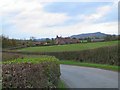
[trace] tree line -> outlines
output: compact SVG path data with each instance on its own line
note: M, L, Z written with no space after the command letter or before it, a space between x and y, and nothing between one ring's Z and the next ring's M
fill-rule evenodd
M0 35L0 46L2 46L2 48L6 48L19 47L25 47L34 46L33 43L34 42L36 42L34 40L36 39L31 37L30 38L29 40L15 39L10 39L9 37L2 35ZM104 37L105 41L119 40L120 40L120 35L106 35L108 36ZM45 38L47 39L44 41L51 45L54 45L54 39ZM89 38L85 38L85 41L86 39L89 43L91 38L87 37ZM98 37L94 37L97 39L98 39ZM80 38L80 40L81 40L81 39Z

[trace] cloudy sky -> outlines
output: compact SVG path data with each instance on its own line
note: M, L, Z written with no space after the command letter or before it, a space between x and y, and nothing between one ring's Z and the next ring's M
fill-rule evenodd
M11 38L19 38L23 39L26 38L26 39L31 37L32 36L36 37L37 38L44 38L48 37L49 38L56 37L56 35L63 36L63 37L77 34L86 33L99 32L111 34L117 34L118 32L118 0L111 0L104 2L101 0L96 0L98 2L95 2L95 0L91 1L87 2L89 0L84 0L74 1L76 0L69 2L63 2L66 0L61 0L63 1L59 2L55 0L49 0L45 2L38 0L1 0L0 3L1 3L0 12L1 10L0 17L2 17L2 20L1 18L0 22L2 33L3 34L10 37Z

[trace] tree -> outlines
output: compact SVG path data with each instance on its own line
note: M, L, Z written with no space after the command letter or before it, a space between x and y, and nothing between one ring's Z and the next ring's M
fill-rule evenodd
M74 37L73 39L78 39Z
M35 37L31 36L33 37L30 37L31 42L32 41L35 40Z
M106 41L117 40L119 38L115 35L107 35L105 38Z
M13 47L17 46L17 43L15 39L8 39L10 38L2 35L2 47L5 48Z
M12 46L17 46L16 40L14 39L11 40Z

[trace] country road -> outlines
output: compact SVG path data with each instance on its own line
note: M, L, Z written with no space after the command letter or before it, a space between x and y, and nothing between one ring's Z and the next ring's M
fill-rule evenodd
M77 66L65 65L60 65L61 71L61 78L69 88L118 88L118 73L116 72L111 71L107 70L104 70L95 68L81 67Z

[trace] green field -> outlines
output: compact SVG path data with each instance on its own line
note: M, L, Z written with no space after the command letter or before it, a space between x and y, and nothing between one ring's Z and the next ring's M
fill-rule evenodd
M118 44L118 41L111 41L107 42L101 42L89 43L85 43L73 44L61 45L47 46L32 47L25 48L19 49L16 51L25 52L55 52L70 51L77 51L91 49L102 47L116 45Z

